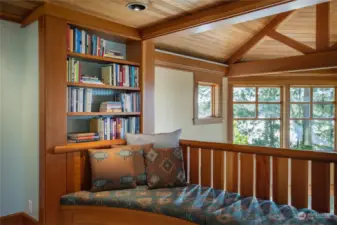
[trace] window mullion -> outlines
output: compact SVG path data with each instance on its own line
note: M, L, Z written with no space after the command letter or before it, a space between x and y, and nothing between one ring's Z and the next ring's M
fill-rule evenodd
M284 92L282 97L283 99L283 115L282 122L283 126L282 133L283 137L282 146L284 148L288 148L290 147L289 142L290 144L289 138L290 140L290 85L285 85L283 88Z

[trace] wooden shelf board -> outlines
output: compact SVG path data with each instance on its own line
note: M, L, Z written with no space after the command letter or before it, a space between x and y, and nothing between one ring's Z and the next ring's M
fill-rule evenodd
M68 112L67 115L70 116L138 116L142 114L139 112L123 112L119 113L109 112Z
M140 91L140 88L127 87L119 86L111 86L107 85L93 84L79 83L67 82L67 86L85 87L88 88L99 88L106 89L121 90L136 91Z
M140 63L130 61L126 60L112 58L97 56L90 55L88 54L84 54L73 52L69 52L66 54L70 57L79 58L90 61L104 62L111 63L117 63L125 65L140 66Z

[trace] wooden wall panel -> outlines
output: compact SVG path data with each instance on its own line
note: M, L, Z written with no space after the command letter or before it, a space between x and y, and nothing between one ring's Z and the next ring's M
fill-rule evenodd
M226 190L232 192L238 192L238 153L228 152L226 152Z
M273 160L273 200L279 204L288 204L288 159L286 158L280 158L274 157Z
M201 184L202 186L211 187L211 150L209 149L202 149L201 154Z
M308 208L308 161L306 160L293 160L292 158L291 163L291 204L297 208Z
M240 194L243 196L253 196L253 176L254 171L253 164L253 159L254 159L252 154L241 154L240 157L241 161L240 165L241 167L241 171L240 180L241 180L240 184Z
M327 213L330 212L330 164L328 163L312 162L312 209L317 210L315 211Z
M199 169L198 152L198 148L191 148L190 151L190 183L193 184L199 184Z
M53 154L53 148L58 145L62 145L66 144L66 80L66 34L67 28L66 21L51 17L46 16L42 22L44 23L40 27L40 33L39 37L43 39L39 44L41 56L40 59L40 80L43 84L40 83L40 96L45 95L44 102L40 102L40 112L44 112L40 116L40 122L43 121L45 133L40 139L44 144L44 153L40 152L45 156L45 177L40 177L40 182L45 182L44 189L40 190L40 194L44 200L42 204L45 210L41 210L45 217L45 224L50 225L58 225L61 217L59 214L59 200L61 195L65 194L67 189L66 184L66 164L66 155L57 155Z
M266 200L270 198L270 157L266 156L258 156L257 154L256 159L256 197L262 199L266 199Z
M154 121L154 117L155 112L154 105L154 98L155 66L155 49L154 45L152 41L142 41L141 47L142 47L141 70L141 74L142 78L141 82L142 96L142 101L141 106L142 104L141 129L141 133L154 133L155 126Z
M213 163L213 185L215 189L218 189L223 190L224 188L224 166L224 152L220 151L214 150L213 157L214 158Z

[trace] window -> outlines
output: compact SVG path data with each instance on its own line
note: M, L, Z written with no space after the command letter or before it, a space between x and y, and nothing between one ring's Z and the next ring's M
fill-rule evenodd
M232 131L234 144L241 144L261 146L281 147L297 149L314 150L333 151L336 147L336 128L335 124L336 120L336 87L300 86L256 87L243 87L235 86L231 89L232 95L232 118L233 124Z
M195 84L195 92L194 90L195 95L194 100L195 98L194 115L194 124L196 125L218 123L222 123L221 112L222 114L222 101L221 103L222 95L222 76L196 73L194 74Z
M334 140L335 136L334 132L335 122L335 89L333 88L296 87L290 87L290 148L310 150L317 150L334 151Z
M241 144L276 147L280 147L281 141L280 135L281 129L281 87L235 87L233 90L233 124L234 144Z
M201 119L215 117L215 105L214 107L215 101L215 91L216 85L214 84L202 83L198 83L198 118Z

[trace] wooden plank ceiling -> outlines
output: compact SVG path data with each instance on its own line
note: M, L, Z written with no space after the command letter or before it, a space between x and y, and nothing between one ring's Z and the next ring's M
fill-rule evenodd
M170 35L168 38L162 37L156 40L156 47L160 49L202 58L224 63L247 42L267 25L275 16L257 20L216 29L202 33L185 36L176 36ZM316 48L316 6L312 6L296 10L274 30L286 38L291 39L303 45L303 49L309 53L314 52ZM237 62L242 62L260 60L279 58L302 55L305 53L299 51L284 44L277 40L273 39L271 35L268 35L263 38L252 48ZM330 45L337 44L337 0L330 1Z
M87 13L93 14L108 20L125 25L137 28L143 28L170 18L183 15L194 12L206 7L210 7L223 2L229 2L232 0L44 0L50 2ZM147 11L139 12L129 10L126 5L131 2L142 2L148 5Z
M228 61L233 63L240 62L296 56L314 52L316 48L316 6L312 6L306 8L298 9L276 26L273 34L269 33L251 47L241 56L239 50L250 40L257 34L259 34L276 16L267 17L239 24L223 26L206 32L194 34L176 34L161 37L155 40L156 48L210 60L223 63ZM39 6L44 2L48 2L60 5L69 8L88 13L125 25L137 28L144 28L168 19L192 13L202 9L226 2L235 1L233 0L137 0L147 4L149 8L145 11L139 12L132 11L126 8L126 4L135 0L40 0L33 1L25 0L0 0L0 18L17 22L21 22L23 18ZM337 50L337 0L330 1L330 44L335 46ZM296 49L288 46L290 41L299 48ZM281 39L288 41L287 45L275 39Z

